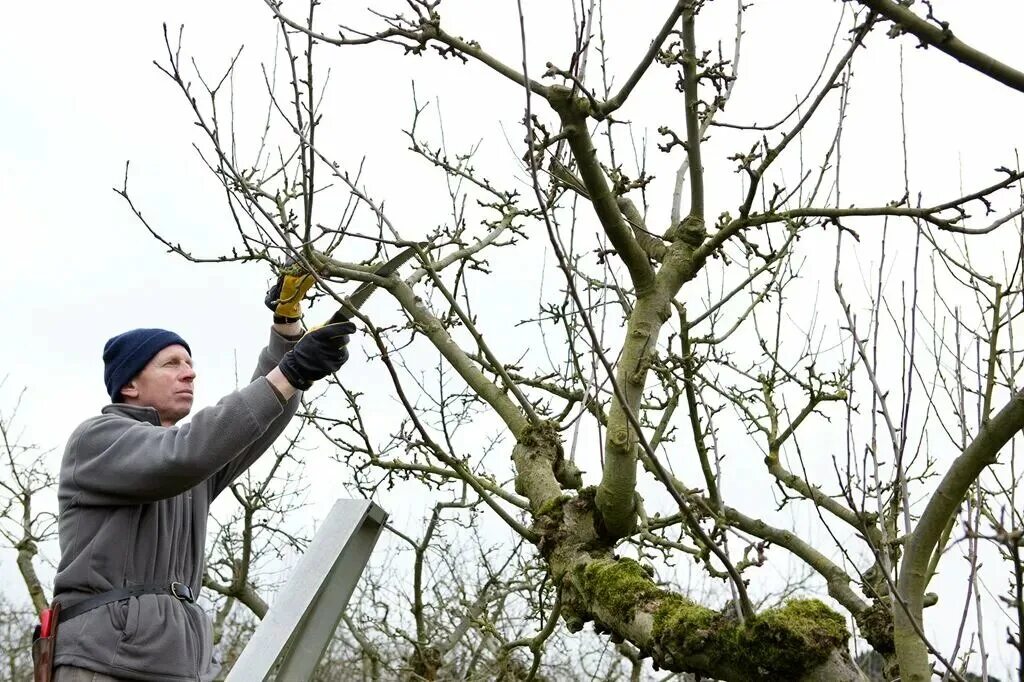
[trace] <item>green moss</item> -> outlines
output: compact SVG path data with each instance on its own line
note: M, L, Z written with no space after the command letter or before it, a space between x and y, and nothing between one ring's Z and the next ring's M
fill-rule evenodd
M849 637L844 619L818 600L793 600L778 608L765 611L744 625L728 615L710 610L676 595L667 595L655 613L653 639L659 646L678 655L703 657L713 666L718 665L747 671L751 680L772 680L797 679L815 666L823 663L834 650L844 648Z
M577 504L585 505L592 508L596 497L597 490L596 486L587 486L579 490L577 494Z
M798 599L789 601L781 607L763 612L744 628L740 634L738 645L748 664L770 679L797 677L816 665L823 663L834 650L845 647L849 637L844 619L820 601L812 599L802 600Z
M518 441L525 446L532 448L540 448L545 450L545 454L561 451L561 437L558 428L558 423L552 420L545 420L528 426L519 434Z
M564 504L573 498L569 494L550 499L537 510L535 516L551 516L561 518Z
M663 597L665 593L654 585L650 577L636 561L626 558L615 560L603 559L589 562L577 574L583 593L589 596L589 601L594 604L599 604L617 619L624 621L632 619L637 607Z
M629 622L639 609L653 609L654 617L652 640L656 647L675 657L693 657L702 659L709 668L725 667L748 672L750 680L781 680L798 678L812 668L824 662L833 651L845 648L849 636L844 619L817 599L794 599L777 608L766 610L742 626L729 612L724 614L704 607L685 598L657 587L640 564L630 559L601 559L590 562L577 570L575 576L588 604L597 605L619 622Z
M709 661L712 667L719 665L747 671L751 680L797 679L817 664L823 663L833 650L844 647L849 636L842 618L818 600L792 600L781 607L763 612L744 626L733 619L673 595L665 599L655 613L654 638L659 646L683 656L699 656Z
M670 651L686 654L702 653L718 659L717 653L722 652L723 644L728 644L731 651L736 628L720 614L708 609L678 595L666 594L655 614L653 635L655 641Z

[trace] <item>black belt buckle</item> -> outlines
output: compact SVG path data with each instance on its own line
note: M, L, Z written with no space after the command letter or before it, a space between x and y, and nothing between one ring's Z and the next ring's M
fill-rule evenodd
M174 581L170 583L169 589L171 594L172 595L182 601L190 602L191 603L195 601L191 590L189 586L183 583Z

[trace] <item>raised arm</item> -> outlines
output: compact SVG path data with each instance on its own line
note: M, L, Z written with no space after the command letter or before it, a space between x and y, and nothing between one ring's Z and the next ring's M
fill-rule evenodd
M311 383L337 371L347 361L349 336L355 329L352 324L332 325L315 330L304 337L300 321L302 315L301 301L314 279L308 275L283 273L267 294L265 304L274 312L274 323L270 341L260 356L253 378L265 376L282 404L283 412L269 426L265 432L242 453L218 471L210 480L210 497L215 498L266 451L280 435L296 412L299 401L298 391L307 389Z
M67 489L72 501L81 504L140 504L174 496L199 485L240 455L260 437L283 411L283 407L267 379L259 378L251 384L222 398L217 404L197 412L189 423L181 426L164 427L145 421L140 421L112 412L87 422L72 436L64 458L61 477L70 484Z

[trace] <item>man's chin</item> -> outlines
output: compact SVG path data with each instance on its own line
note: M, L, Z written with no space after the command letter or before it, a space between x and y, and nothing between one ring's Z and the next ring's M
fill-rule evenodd
M168 410L166 415L161 415L164 420L174 424L188 416L191 413L192 401L190 400L186 403L182 403L176 406L174 409Z

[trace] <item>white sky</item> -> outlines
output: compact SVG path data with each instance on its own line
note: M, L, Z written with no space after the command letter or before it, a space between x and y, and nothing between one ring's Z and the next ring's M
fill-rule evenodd
M70 429L104 405L101 354L104 340L127 328L152 325L174 329L190 341L199 371L198 404L208 404L234 386L234 352L244 376L264 339L269 316L261 303L270 272L256 265L194 265L166 252L145 230L111 188L121 184L126 160L131 160L130 187L137 205L163 234L202 255L218 255L236 243L221 191L190 145L201 141L181 93L151 63L164 57L161 24L185 25L185 54L213 73L222 70L241 43L246 45L240 65L236 114L249 141L266 115L258 63L271 61L276 26L259 0L85 3L60 1L9 4L0 33L0 231L0 286L7 309L0 347L7 383L0 391L0 410L9 407L19 387L28 386L21 422L28 439L59 452ZM434 57L403 57L396 48L342 49L322 47L320 64L332 68L322 141L351 170L366 156L365 181L409 239L418 237L446 219L444 181L410 153L400 131L411 122L411 80L421 102L439 100L449 147L459 152L483 140L478 166L487 177L507 179L522 152L521 91L475 64L466 66ZM849 202L882 203L903 194L898 117L898 46L904 46L912 187L928 200L955 196L961 180L968 189L993 182L992 167L1011 163L1024 138L1020 126L1024 94L1013 94L935 51L914 49L914 40L890 41L877 29L869 40L870 51L857 62L844 156L844 195ZM842 3L792 0L785 3L758 2L748 11L740 82L723 120L767 123L789 109L817 73ZM1024 53L1018 38L1024 10L1015 0L980 0L971 3L935 2L961 38L1022 69ZM449 31L474 39L511 64L520 63L515 2L476 3L465 0L441 6ZM612 67L620 84L667 11L668 3L608 3ZM531 74L538 77L549 59L564 67L571 50L570 3L526 2ZM536 301L539 269L522 268L523 260L498 262L486 288L497 300L478 313L497 324L517 305ZM619 115L653 140L669 106L682 110L666 71L660 70ZM705 147L709 220L738 203L727 138L717 134ZM718 0L710 5L700 45L731 51L731 3ZM345 473L325 464L311 470L313 514L323 514ZM651 223L667 222L670 176L664 164L652 193ZM379 367L365 367L358 352L345 374L353 385L381 387ZM400 524L415 526L421 512L385 495L380 501ZM12 553L0 552L0 580L13 578ZM501 336L497 346L512 358L521 351L512 335ZM381 294L367 308L386 314L392 304ZM527 253L543 258L543 240L534 240ZM996 624L988 640L998 645L1005 637ZM345 13L368 26L368 18L346 7ZM386 410L387 394L374 397ZM670 123L682 131L680 113ZM822 118L834 122L834 106ZM436 117L428 121L436 140Z

